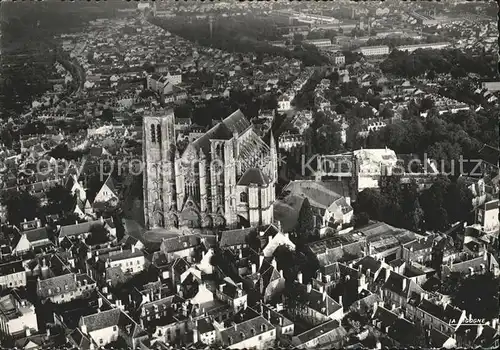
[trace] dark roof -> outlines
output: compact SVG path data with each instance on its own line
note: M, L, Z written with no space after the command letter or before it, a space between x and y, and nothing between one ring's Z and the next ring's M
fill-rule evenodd
M314 339L321 338L319 341L320 344L325 345L329 343L336 343L340 339L344 338L347 334L346 330L340 324L337 320L332 320L321 324L305 332L296 336L302 344L306 343Z
M0 265L0 275L5 276L16 273L24 271L24 266L23 268L22 260L17 260L19 261L14 261L3 264Z
M48 234L47 228L45 227L41 227L43 228L39 228L28 231L23 232L30 243L31 241L31 243L49 239Z
M378 306L373 317L373 319L375 319L381 322L382 329L383 328L393 325L396 320L400 317L396 314L385 308L381 306Z
M485 143L481 149L480 149L479 153L481 158L486 162L492 165L496 166L499 162L500 154L500 150L496 148L490 146L486 144Z
M213 127L202 136L194 141L192 144L196 150L202 149L205 154L209 154L210 142L211 139L228 140L232 138L234 133L241 133L251 126L251 124L246 118L242 112L239 109L233 113L222 121Z
M245 229L240 229L224 231L221 232L221 237L219 243L220 248L248 244L249 240L251 234L256 232L256 228L243 228Z
M204 318L199 320L198 319L197 329L198 327L198 332L201 334L214 331L216 329L212 326L214 325L206 318Z
M243 175L238 182L238 185L244 186L248 186L252 184L257 185L263 186L267 186L270 182L269 179L260 169L256 168L250 168L246 170L246 171Z

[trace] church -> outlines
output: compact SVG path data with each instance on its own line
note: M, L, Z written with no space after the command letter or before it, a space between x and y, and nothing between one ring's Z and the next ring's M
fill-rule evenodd
M239 109L214 126L204 134L193 141L181 152L176 146L175 118L173 110L151 111L143 117L143 164L144 212L146 229L160 228L171 229L182 227L197 229L232 228L267 225L273 222L273 204L275 200L275 187L278 177L277 152L275 141L272 134L267 144L254 130L252 124Z

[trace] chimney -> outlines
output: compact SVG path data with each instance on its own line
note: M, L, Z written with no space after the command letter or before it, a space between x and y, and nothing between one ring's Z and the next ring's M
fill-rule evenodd
M298 283L302 284L303 282L303 277L302 272L299 271L297 275L297 279Z
M219 291L222 292L223 292L223 290L226 284L224 283L223 283L219 285Z
M396 308L396 304L392 304L391 312L392 310L393 312Z
M307 284L307 293L311 293L312 287L312 285L311 284Z
M26 331L26 337L30 337L31 335L31 331L29 327L27 327L25 333Z
M251 268L252 274L254 274L258 271L257 270L256 264L252 263L254 264L251 264Z
M366 274L367 278L371 277L370 276L370 273L371 271L368 267Z
M267 320L270 321L271 317L271 310L268 309L267 312Z
M103 304L103 301L101 297L99 297L98 300L98 307L100 310Z
M264 236L265 232L263 231L259 231L259 234L261 237Z
M324 290L324 286L322 285L319 286L319 290L322 294Z
M343 306L343 298L341 294L339 297L338 304L339 302L339 305Z
M279 272L279 273L282 279L283 277L284 279L283 270L280 269Z
M274 268L275 269L277 269L277 263L275 258L273 258L271 264Z
M47 339L50 338L51 332L49 327L47 327L46 336Z
M82 324L80 328L82 333L85 334L89 333L87 331L87 326L84 324Z
M402 290L405 291L407 286L407 280L408 279L404 278L402 284Z
M242 259L243 258L242 249L239 249L239 259Z
M260 269L262 266L264 260L264 256L263 255L259 255L259 264L258 268Z
M389 280L390 274L390 270L386 268L385 271L385 280L387 283L388 278Z

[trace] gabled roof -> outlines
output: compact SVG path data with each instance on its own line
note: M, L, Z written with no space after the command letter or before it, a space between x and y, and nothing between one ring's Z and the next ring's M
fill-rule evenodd
M251 235L256 232L256 228L245 228L241 229L231 230L221 232L221 237L219 243L219 247L223 248L224 247L230 247L240 245L248 244Z
M39 228L28 231L24 231L23 233L25 234L27 239L30 243L34 243L45 240L49 240L48 232L46 227L41 227L43 228Z

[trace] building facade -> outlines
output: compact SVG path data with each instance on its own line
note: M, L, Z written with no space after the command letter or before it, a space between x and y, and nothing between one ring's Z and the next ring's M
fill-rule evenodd
M275 184L277 180L277 152L273 136L268 144L255 133L251 124L239 109L197 139L187 145L182 153L175 147L175 121L173 110L159 112L144 116L143 144L145 223L148 228L162 227L166 228L181 227L199 228L224 227L234 227L245 224L260 225L271 223L273 218L273 205L275 198Z

